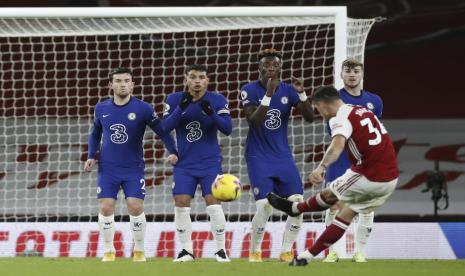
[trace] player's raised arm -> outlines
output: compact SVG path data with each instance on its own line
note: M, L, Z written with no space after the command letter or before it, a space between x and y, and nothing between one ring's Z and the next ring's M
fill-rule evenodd
M293 77L292 80L293 86L298 94L300 102L298 103L296 107L302 115L306 122L313 122L314 118L313 108L310 101L309 101L304 87L303 80Z
M260 127L263 122L264 121L270 105L271 99L279 84L279 78L269 78L266 80L260 80L265 83L267 88L265 96L261 100L259 107L251 105L244 108L247 120L250 126L255 128Z
M229 111L227 102L225 98L221 96L220 108L216 111L210 102L204 99L201 103L201 107L204 112L209 116L211 116L217 127L222 133L226 135L230 135L232 131L232 120L230 116L230 112Z
M192 101L192 95L189 94L189 92L184 92L180 101L177 104L175 97L178 97L178 94L173 94L167 97L165 104L165 107L163 121L163 127L165 131L169 133L177 127L180 123L183 111L185 110Z

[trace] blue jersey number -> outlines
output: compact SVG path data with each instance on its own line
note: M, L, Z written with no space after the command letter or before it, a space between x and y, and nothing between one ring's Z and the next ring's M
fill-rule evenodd
M114 131L113 132L110 136L111 141L116 144L122 144L128 141L128 136L126 132L126 127L122 124L114 124L110 126L110 130Z

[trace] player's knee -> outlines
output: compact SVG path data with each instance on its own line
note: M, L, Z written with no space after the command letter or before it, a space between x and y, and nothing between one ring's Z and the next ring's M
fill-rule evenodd
M110 216L114 214L115 209L115 205L116 203L114 199L108 198L103 198L99 200L99 212L104 216Z
M324 199L325 202L330 205L334 205L338 200L337 198L332 191L328 188L325 189L321 191L321 195Z
M271 205L269 204L267 199L265 198L263 199L257 200L256 203L257 212L263 212L267 217L271 216L273 209Z
M191 199L191 197L190 196L182 195L178 195L174 197L175 205L177 207L190 207Z
M133 216L137 216L143 213L143 204L139 202L128 202L127 205L129 214Z

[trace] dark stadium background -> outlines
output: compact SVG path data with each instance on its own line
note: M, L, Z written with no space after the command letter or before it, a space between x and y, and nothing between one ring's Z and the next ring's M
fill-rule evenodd
M136 0L18 0L16 1L1 1L0 6L9 7L109 6L282 6L347 5L349 17L359 18L386 17L384 21L375 24L368 37L365 60L366 61L365 88L380 93L385 103L384 118L465 118L465 95L463 85L465 58L465 0L447 0L443 1L387 0L382 1L366 0L341 1L335 0L321 0L317 1L291 0L286 1L268 0L229 1L213 0L200 0L194 1L178 0L172 1Z

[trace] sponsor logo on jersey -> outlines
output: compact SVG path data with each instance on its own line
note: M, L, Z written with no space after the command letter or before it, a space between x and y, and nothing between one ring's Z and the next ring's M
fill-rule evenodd
M287 104L288 102L288 97L284 96L281 98L281 103L283 104Z
M102 117L105 118L109 116L111 114L103 114Z
M135 120L136 118L136 114L132 112L128 114L128 119L131 120Z

